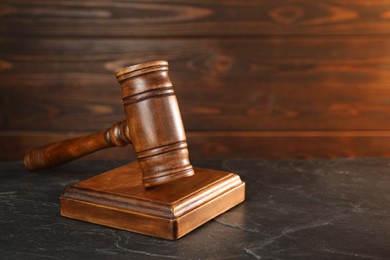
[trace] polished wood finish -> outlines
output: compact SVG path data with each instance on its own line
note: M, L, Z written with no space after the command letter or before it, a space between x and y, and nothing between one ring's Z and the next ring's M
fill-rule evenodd
M60 199L61 203L61 215L67 217L107 226L172 240L179 238L211 219L240 203L245 199L245 184L236 174L214 170L194 168L196 174L190 177L174 181L148 189L143 186L143 173L136 161L76 184L68 188L65 193Z
M138 162L143 173L143 183L145 187L149 187L159 185L180 178L190 176L194 174L193 169L188 157L188 152L185 133L176 97L174 94L173 86L168 76L168 61L151 61L127 67L116 72L116 77L122 88L122 97L128 128L128 132L134 148Z
M138 161L107 172L67 188L65 194L60 197L61 205L61 215L63 216L171 240L178 239L199 226L243 201L245 197L245 185L236 174L197 168L196 173L189 161L185 132L172 84L168 76L168 61L154 61L134 65L120 70L115 74L122 88L122 96L126 119L99 133L51 144L31 151L25 157L25 166L30 169L38 169L56 165L104 148L115 146L125 146L131 142Z
M390 93L389 7L390 1L303 0L247 1L149 1L141 4L130 1L116 2L103 0L98 3L87 0L82 2L6 0L0 4L0 73L2 94L0 98L0 137L2 141L1 159L19 159L30 149L47 143L45 136L53 141L62 140L65 135L73 137L100 130L124 118L122 103L118 98L120 91L112 74L117 69L150 59L164 59L170 62L170 76L175 85L175 92L178 98L182 117L188 133L188 143L193 146L190 156L239 157L251 156L259 158L324 157L388 155L389 141L380 133L390 130L388 97ZM88 158L115 158L123 155L115 147L95 154ZM289 146L288 151L283 148L284 144ZM234 136L230 143L229 133ZM312 134L318 136L313 142Z
M111 127L99 132L85 136L66 140L54 143L29 151L24 157L24 164L27 169L32 170L36 170L43 169L59 165L79 158L94 152L107 148L116 146L121 147L125 146L131 143L128 132L128 126L126 120L115 124Z
M152 187L194 174L192 166L189 161L185 132L176 98L174 94L173 86L168 76L168 61L153 61L127 67L116 72L116 76L122 87L122 98L127 120L120 122L101 132L86 136L51 144L31 151L26 154L24 160L25 166L31 170L43 169L76 159L102 149L115 146L125 146L131 142L135 150L138 162L143 173L143 182L145 187Z

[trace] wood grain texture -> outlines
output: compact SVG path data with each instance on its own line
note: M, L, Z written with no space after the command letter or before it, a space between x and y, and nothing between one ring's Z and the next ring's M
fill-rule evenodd
M341 37L293 38L271 38L266 39L238 40L167 40L158 42L151 40L67 40L63 39L39 40L31 39L28 44L19 43L20 48L6 50L12 46L18 46L17 41L1 41L0 46L2 57L11 67L0 71L3 83L0 88L6 95L0 97L1 116L0 125L3 130L92 130L102 129L113 122L123 120L124 116L120 96L120 88L115 81L113 71L132 62L153 57L169 59L170 63L170 73L178 99L186 129L190 131L197 130L270 130L367 130L390 129L390 105L388 100L390 79L390 52L388 39L383 37L347 39ZM18 120L21 114L24 120Z
M390 48L390 0L356 1L340 0L210 1L166 1L150 0L141 2L127 1L49 1L5 0L0 3L0 87L0 139L7 139L1 145L0 158L20 159L24 151L47 143L41 133L57 141L78 133L95 132L125 118L120 97L120 90L113 73L116 69L149 60L164 59L170 62L170 76L174 84L185 128L196 137L190 152L191 156L260 157L272 158L298 157L388 156L389 145L386 137L376 134L390 131ZM90 157L119 156L120 150L114 149ZM308 132L320 135L315 143L303 136ZM263 136L263 133L289 133L284 137ZM292 144L286 152L282 146L284 142ZM355 132L364 133L364 137L354 136ZM342 133L342 137L334 137L332 133ZM121 159L132 153L129 149ZM299 137L289 135L297 132Z
M192 0L180 1L111 1L107 0L91 1L72 1L60 0L55 2L48 0L33 1L23 0L6 0L1 3L0 16L3 21L0 28L0 33L15 36L34 36L67 37L71 36L88 37L141 37L212 36L302 35L363 35L374 35L381 34L388 35L390 31L390 2L377 0L371 1L326 0L318 1L305 0L243 1L234 0L226 1L196 1Z

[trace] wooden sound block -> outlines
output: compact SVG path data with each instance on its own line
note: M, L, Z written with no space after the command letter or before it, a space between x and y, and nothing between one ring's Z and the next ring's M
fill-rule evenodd
M193 176L179 179L172 182L151 188L144 188L142 184L142 173L137 162L133 162L76 184L67 188L64 195L60 197L61 207L61 215L67 217L107 226L171 240L178 239L206 222L245 200L245 184L238 175L232 173L208 169L194 168L195 172Z

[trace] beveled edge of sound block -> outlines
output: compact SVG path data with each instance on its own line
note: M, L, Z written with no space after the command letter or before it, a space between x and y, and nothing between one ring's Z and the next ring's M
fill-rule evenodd
M61 215L67 217L107 226L171 240L178 239L201 225L245 200L245 184L238 175L232 173L194 167L195 175L152 188L145 189L142 185L142 175L137 162L125 165L76 184L67 188L64 195L60 196Z

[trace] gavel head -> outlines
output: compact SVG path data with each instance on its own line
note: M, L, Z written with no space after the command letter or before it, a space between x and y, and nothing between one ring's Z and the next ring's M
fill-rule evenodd
M185 133L176 97L174 93L173 86L168 76L168 61L153 61L127 67L116 72L116 76L122 88L122 94L124 109L129 130L129 136L131 140L141 169L143 174L143 183L145 187L156 186L183 177L192 176L194 172L189 160Z

